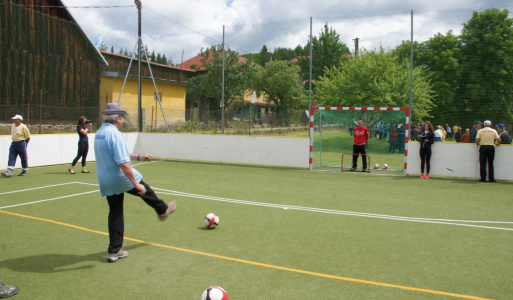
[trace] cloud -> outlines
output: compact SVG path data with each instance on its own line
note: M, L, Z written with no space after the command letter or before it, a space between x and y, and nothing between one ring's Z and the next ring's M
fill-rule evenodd
M180 63L183 55L186 60L198 54L203 49L223 42L223 24L225 28L225 43L232 49L241 53L259 52L264 44L271 51L278 47L293 48L307 44L310 32L310 17L313 17L312 34L317 37L326 23L339 34L341 39L350 49L354 49L353 38L360 38L360 46L369 50L380 47L393 48L404 40L410 40L410 11L414 9L414 39L421 41L426 40L438 32L444 34L451 29L458 35L462 24L470 18L472 10L491 7L506 8L513 12L513 5L504 0L471 0L467 1L451 0L414 0L410 1L398 0L362 0L355 2L335 0L314 1L298 0L200 0L178 1L142 0L142 42L151 50L165 55L176 63ZM121 48L133 49L137 40L138 27L137 10L133 1L121 0L62 0L66 6L84 6L88 8L73 8L69 9L81 27L91 39L100 36L108 47L114 46L116 53ZM93 6L111 6L111 8L97 8Z

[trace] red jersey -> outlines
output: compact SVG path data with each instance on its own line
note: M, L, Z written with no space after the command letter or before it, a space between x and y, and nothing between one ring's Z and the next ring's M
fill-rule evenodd
M369 132L367 128L363 126L361 127L356 127L353 132L354 138L354 144L357 145L365 145L365 144L369 137Z

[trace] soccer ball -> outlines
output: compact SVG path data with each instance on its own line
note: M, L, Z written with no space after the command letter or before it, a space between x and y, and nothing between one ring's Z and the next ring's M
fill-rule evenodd
M201 300L228 300L228 296L225 290L222 288L218 286L211 286L206 289L203 293L201 297Z
M385 169L383 170L388 169L388 165L387 164L383 164L382 167L382 169Z
M205 226L208 228L212 228L212 229L218 226L219 224L219 218L216 214L212 213L210 213L206 215L204 219Z
M377 162L374 166L374 169L379 169L380 166Z

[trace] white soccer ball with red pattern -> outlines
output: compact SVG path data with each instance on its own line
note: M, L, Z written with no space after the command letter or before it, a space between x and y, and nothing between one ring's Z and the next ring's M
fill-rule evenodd
M214 213L210 213L206 215L204 219L205 226L212 229L218 226L219 224L219 216Z
M374 169L379 169L380 165L377 163L375 164L374 165Z
M228 300L228 296L225 290L222 288L218 286L211 286L204 291L201 297L201 300Z
M387 164L383 164L382 167L382 169L386 170L387 168L388 170L388 165Z

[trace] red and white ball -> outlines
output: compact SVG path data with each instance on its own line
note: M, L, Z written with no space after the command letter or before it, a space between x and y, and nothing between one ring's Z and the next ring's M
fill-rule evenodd
M374 165L374 169L379 169L380 165L377 163L375 164Z
M222 288L218 286L211 286L206 289L203 293L201 297L201 300L228 300L228 296L225 290Z
M382 169L386 170L387 168L388 170L388 165L387 164L383 164L382 167Z
M205 226L212 229L218 226L219 224L219 216L214 213L209 213L205 216L204 220Z

